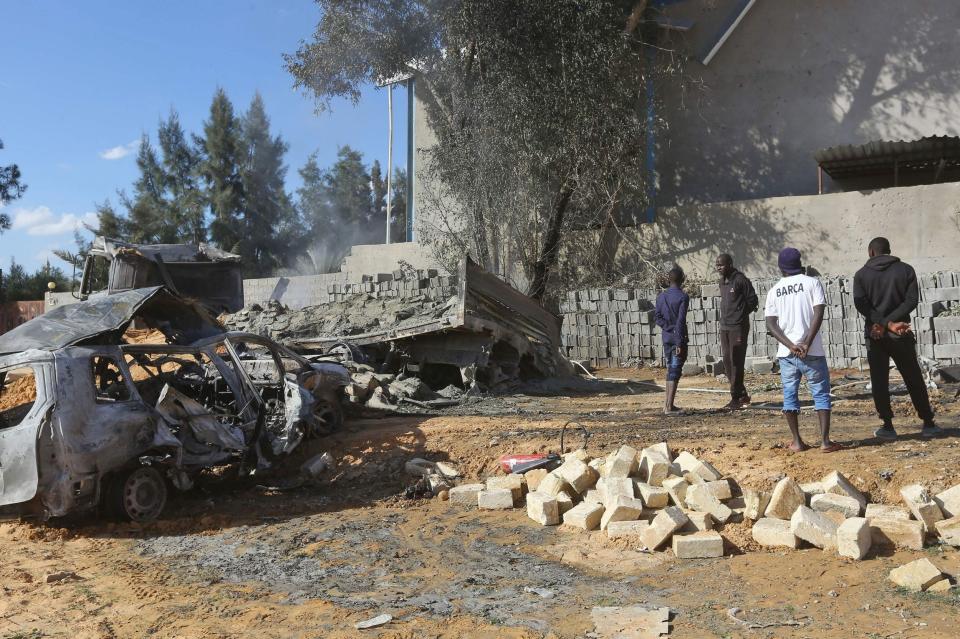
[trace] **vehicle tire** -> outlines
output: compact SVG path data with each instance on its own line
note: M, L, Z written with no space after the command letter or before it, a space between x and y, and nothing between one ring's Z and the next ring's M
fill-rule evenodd
M141 466L129 471L121 473L112 478L105 497L108 510L117 518L142 523L153 521L160 515L166 503L168 491L165 479L156 469L148 466Z
M343 410L337 393L329 392L317 397L312 411L314 416L314 425L311 435L316 436L328 435L340 429L343 423Z

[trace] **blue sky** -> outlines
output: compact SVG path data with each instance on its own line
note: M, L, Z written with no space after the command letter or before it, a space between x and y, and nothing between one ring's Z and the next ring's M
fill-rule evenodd
M294 90L292 77L283 69L282 54L295 51L300 40L310 38L320 13L310 0L192 0L168 0L163 3L47 0L27 1L6 0L3 4L3 25L0 49L5 71L0 75L0 165L18 163L28 188L25 196L2 209L13 218L14 228L0 235L0 268L7 269L11 256L31 270L42 264L54 247L73 248L73 228L91 216L95 203L108 199L117 204L116 190L129 188L136 177L135 144L145 131L154 142L158 121L175 108L186 131L200 133L216 86L223 86L238 112L245 111L255 91L262 93L274 132L279 133L289 142L287 187L291 193L300 185L297 170L312 152L318 152L321 167L334 163L338 146L348 145L361 151L368 165L375 159L387 164L387 92L369 87L356 107L346 101L335 103L333 112L316 115L312 98ZM406 94L395 89L394 165L402 165L405 157Z

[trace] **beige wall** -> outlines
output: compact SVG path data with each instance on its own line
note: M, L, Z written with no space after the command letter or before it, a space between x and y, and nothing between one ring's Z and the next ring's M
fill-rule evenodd
M707 67L692 58L684 66L684 82L672 81L657 90L663 105L658 112L668 128L658 136L659 205L737 200L817 192L817 169L813 154L821 148L879 140L910 140L929 135L960 135L960 1L951 0L763 0L756 2ZM695 21L690 33L680 36L661 32L666 47L686 48L696 56L714 39L724 17L742 3L725 0L705 0L671 4L664 11Z
M776 255L783 246L794 246L801 250L806 264L825 274L850 275L866 261L866 244L875 236L884 235L891 241L893 253L914 265L918 273L960 269L960 183L886 189L872 192L854 192L807 196L794 196L664 208L658 209L656 223L624 230L645 258L656 263L675 261L691 273L712 274L714 259L719 252L729 252L741 270L752 276L776 274ZM633 250L629 242L621 242L617 261L630 261Z

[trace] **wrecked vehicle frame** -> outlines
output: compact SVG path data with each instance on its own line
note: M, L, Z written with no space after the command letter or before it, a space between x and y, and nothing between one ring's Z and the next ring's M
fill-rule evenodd
M0 340L0 386L6 392L18 385L22 397L11 397L17 404L0 412L0 510L47 518L101 506L112 514L143 522L158 517L166 501L167 484L186 491L202 469L236 463L243 474L267 468L276 460L294 450L303 439L335 429L341 421L340 397L349 380L347 370L335 363L309 361L264 336L221 331L186 343L132 344L106 339L102 331L78 339L76 334L58 335L57 348L32 348L11 354L8 340ZM160 289L146 289L130 293L137 301L114 319L116 337L153 298L175 307L177 299ZM41 335L67 323L61 314L48 320ZM109 300L88 301L88 314L111 307ZM22 341L30 343L31 330L26 330ZM123 295L108 298L123 302Z

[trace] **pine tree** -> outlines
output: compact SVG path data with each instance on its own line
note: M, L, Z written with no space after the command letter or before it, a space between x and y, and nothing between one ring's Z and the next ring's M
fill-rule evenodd
M291 201L285 190L285 177L287 169L282 159L289 146L279 135L275 137L270 134L270 123L260 94L256 92L247 112L242 119L243 149L241 176L244 196L243 233L239 251L244 260L245 270L249 275L260 276L270 274L278 267L292 261L297 249L299 229Z
M132 197L122 192L120 197L128 212L127 217L129 221L128 229L129 235L128 240L137 243L147 243L170 242L174 234L167 224L169 213L164 197L165 181L165 174L156 153L147 135L142 134L136 162L140 175L134 184Z
M172 109L166 121L161 121L158 128L158 140L162 155L165 194L168 204L168 218L166 222L172 229L176 242L197 243L205 241L206 237L205 219L206 195L201 187L199 170L201 158L198 150L190 145L181 126L177 112Z
M335 271L342 256L342 250L335 247L342 244L339 235L341 225L335 214L329 198L329 192L324 171L320 169L317 160L317 154L313 152L299 172L303 184L297 191L297 207L306 230L304 241L305 251L311 260L315 272L323 273Z
M347 225L348 229L360 233L370 233L371 215L371 203L373 199L370 176L363 163L361 153L347 146L338 149L338 159L325 178L331 204L340 222Z
M0 167L0 208L9 202L22 196L27 187L20 181L21 175L19 168L15 163L4 167ZM11 222L9 216L5 213L0 213L0 233L9 228ZM0 151L4 148L2 140L0 140Z
M205 181L212 220L209 231L210 239L221 248L229 251L236 250L243 236L244 189L240 171L242 151L241 126L234 114L233 106L223 90L218 88L211 103L209 119L204 123L204 136L202 140L204 155L201 171Z

